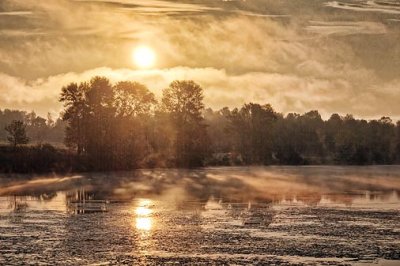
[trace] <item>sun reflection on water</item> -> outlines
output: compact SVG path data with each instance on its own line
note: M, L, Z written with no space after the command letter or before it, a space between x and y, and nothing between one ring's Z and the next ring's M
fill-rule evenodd
M139 206L141 207L137 207L135 211L135 212L137 215L138 216L147 216L151 214L152 212L152 210L147 207L145 207Z
M146 231L150 231L152 228L152 218L146 217L137 217L136 220L136 228L140 230Z
M135 225L136 229L144 231L149 231L152 229L153 225L153 219L151 216L153 212L152 208L151 210L152 201L147 199L140 199L138 203L136 208L135 209L136 219L136 223Z

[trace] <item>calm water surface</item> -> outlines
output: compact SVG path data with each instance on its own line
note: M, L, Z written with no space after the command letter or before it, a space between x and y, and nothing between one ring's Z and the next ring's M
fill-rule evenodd
M0 265L38 264L51 265L74 265L125 264L160 265L170 263L193 265L257 264L262 265L400 265L400 166L383 166L379 167L260 167L214 168L191 170L144 170L132 172L106 173L60 176L43 176L31 177L17 176L0 178Z

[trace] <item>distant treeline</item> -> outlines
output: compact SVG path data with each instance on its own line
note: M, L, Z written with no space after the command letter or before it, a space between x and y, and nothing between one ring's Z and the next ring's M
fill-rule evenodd
M341 116L334 113L326 122L317 111L311 111L301 115L293 113L285 115L277 112L268 104L249 103L232 110L226 107L218 111L206 109L203 103L203 89L193 81L174 81L164 91L160 101L142 84L135 82L121 82L113 84L105 77L95 77L88 82L70 84L62 88L60 100L65 106L60 120L44 119L30 113L6 110L0 113L0 126L4 128L10 122L21 119L26 125L27 136L39 144L35 145L21 145L14 147L4 147L0 149L0 171L71 171L124 170L153 167L192 167L212 165L258 165L281 164L290 165L313 164L391 164L400 162L400 123L394 124L389 117L369 121L356 119L351 115ZM42 143L59 141L64 138L65 148L56 148ZM1 138L6 139L6 131L1 132Z
M64 135L66 124L61 118L54 120L50 113L44 118L39 116L34 112L29 112L14 110L4 109L6 110L0 110L0 142L4 144L7 140L8 135L5 128L13 122L11 121L22 121L25 126L27 135L31 143L31 144L46 143L51 143L62 144L64 140Z

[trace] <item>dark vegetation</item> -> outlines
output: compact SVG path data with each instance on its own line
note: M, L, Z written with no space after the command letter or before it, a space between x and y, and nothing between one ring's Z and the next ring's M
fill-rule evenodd
M121 82L114 84L104 77L95 77L91 81L78 84L72 83L62 88L60 99L65 108L57 122L49 116L45 119L32 113L8 110L0 111L0 133L0 139L5 143L10 142L0 147L0 171L9 172L124 170L146 167L194 167L208 165L257 165L280 164L298 165L305 164L392 164L400 162L400 123L394 124L389 117L369 121L357 119L350 115L342 116L334 114L327 120L323 120L317 110L301 114L290 113L285 116L277 112L268 104L249 103L232 110L226 107L218 111L205 108L203 102L203 89L193 81L174 81L164 91L160 102L144 85L134 82Z

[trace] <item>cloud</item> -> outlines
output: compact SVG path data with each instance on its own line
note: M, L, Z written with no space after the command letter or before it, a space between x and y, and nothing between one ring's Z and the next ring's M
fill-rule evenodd
M351 64L358 59L351 44L343 40L313 40L316 34L330 37L347 36L358 34L371 35L380 33L387 36L392 32L382 22L370 21L349 22L331 21L320 17L326 15L316 8L318 20L306 20L295 11L296 5L280 6L275 2L255 1L237 1L233 2L213 1L197 1L195 5L173 1L134 1L130 0L94 1L76 1L56 0L48 1L20 0L8 0L21 9L32 10L36 17L23 22L24 27L17 27L13 24L1 30L0 37L6 38L0 47L0 70L11 75L33 79L73 71L81 72L85 70L104 66L114 68L129 68L133 66L129 55L134 46L140 43L151 44L158 54L158 67L163 68L182 66L197 68L211 67L236 73L257 72L268 72L289 73L297 70L297 65L305 61L313 60L337 69L344 62ZM203 16L189 17L170 17L162 14L169 11L190 15L199 11ZM145 16L136 9L148 9L159 15ZM360 41L363 45L360 50L369 49L365 42ZM329 54L336 50L336 58Z
M134 46L139 43L151 44L158 54L159 67L187 66L197 68L207 67L224 68L230 71L239 72L269 70L279 71L280 67L286 68L287 64L296 63L300 57L305 57L304 46L294 39L298 37L294 29L283 27L278 22L262 17L254 17L235 15L221 20L217 18L182 19L159 17L150 20L134 16L124 12L110 13L96 6L84 13L78 8L72 16L63 6L60 11L53 6L44 5L39 13L46 17L47 24L57 25L56 29L43 25L33 29L4 29L0 34L14 40L6 42L0 48L0 57L5 65L2 70L12 75L18 75L28 78L34 78L72 71L80 71L105 66L116 68L127 68L133 66L129 56ZM68 15L68 19L60 19Z
M274 73L252 72L244 74L229 74L224 69L206 68L198 68L176 67L177 68L140 71L128 69L119 69L101 68L89 70L79 73L72 72L30 82L2 74L0 76L2 83L0 87L0 93L7 96L0 100L0 106L11 108L20 108L28 111L32 109L43 115L50 111L56 114L62 109L61 104L57 102L61 87L72 82L86 81L96 75L106 76L113 82L124 80L132 80L140 82L146 85L160 98L162 94L162 89L166 88L173 80L192 79L202 85L205 91L205 102L207 106L217 109L227 106L232 107L239 107L246 102L271 103L278 112L298 112L302 113L316 108L326 117L335 112L344 113L352 113L357 116L366 117L389 115L400 118L400 107L396 108L399 98L397 91L400 85L400 81L393 82L382 86L372 85L368 87L356 88L350 80L328 77L323 78L315 77L304 78L299 75L293 75Z
M29 0L4 0L0 5L0 10L10 15L0 15L2 26L0 33L0 74L0 91L8 96L0 99L0 108L34 109L42 113L49 111L58 112L61 107L57 100L61 86L73 81L87 80L96 75L106 75L114 81L132 79L143 82L159 95L161 89L174 79L194 79L205 87L207 104L216 109L226 105L233 107L249 101L271 102L277 110L301 112L317 108L326 113L336 112L351 113L362 116L389 115L398 115L398 109L390 110L385 102L391 102L398 97L394 94L400 72L400 52L398 44L399 29L393 26L397 18L391 13L380 9L397 11L400 7L393 2L385 4L370 1L326 2L311 3L307 0L289 1L256 0L248 1L172 1L134 0L88 1L53 0L44 1ZM151 46L157 54L157 71L135 71L131 57L132 49L139 44ZM332 7L356 9L374 8L375 12L333 12Z
M360 21L355 22L339 21L328 21L330 22L322 21L311 21L309 26L307 26L307 30L313 33L325 35L341 35L364 34L384 34L388 32L385 25L381 23L376 22Z
M73 0L77 2L96 3L101 3L110 5L110 4L118 7L128 9L135 12L143 14L148 14L167 13L174 14L184 12L202 12L220 10L219 8L214 8L199 4L191 4L175 2L168 1L154 0L134 0L136 1L128 0L123 1L119 0Z
M26 16L31 15L34 13L30 11L10 11L8 12L0 12L0 16Z
M347 10L362 12L375 12L391 14L400 14L400 6L398 2L396 1L373 1L367 0L369 1L345 2L331 1L326 3L325 5L329 7Z

